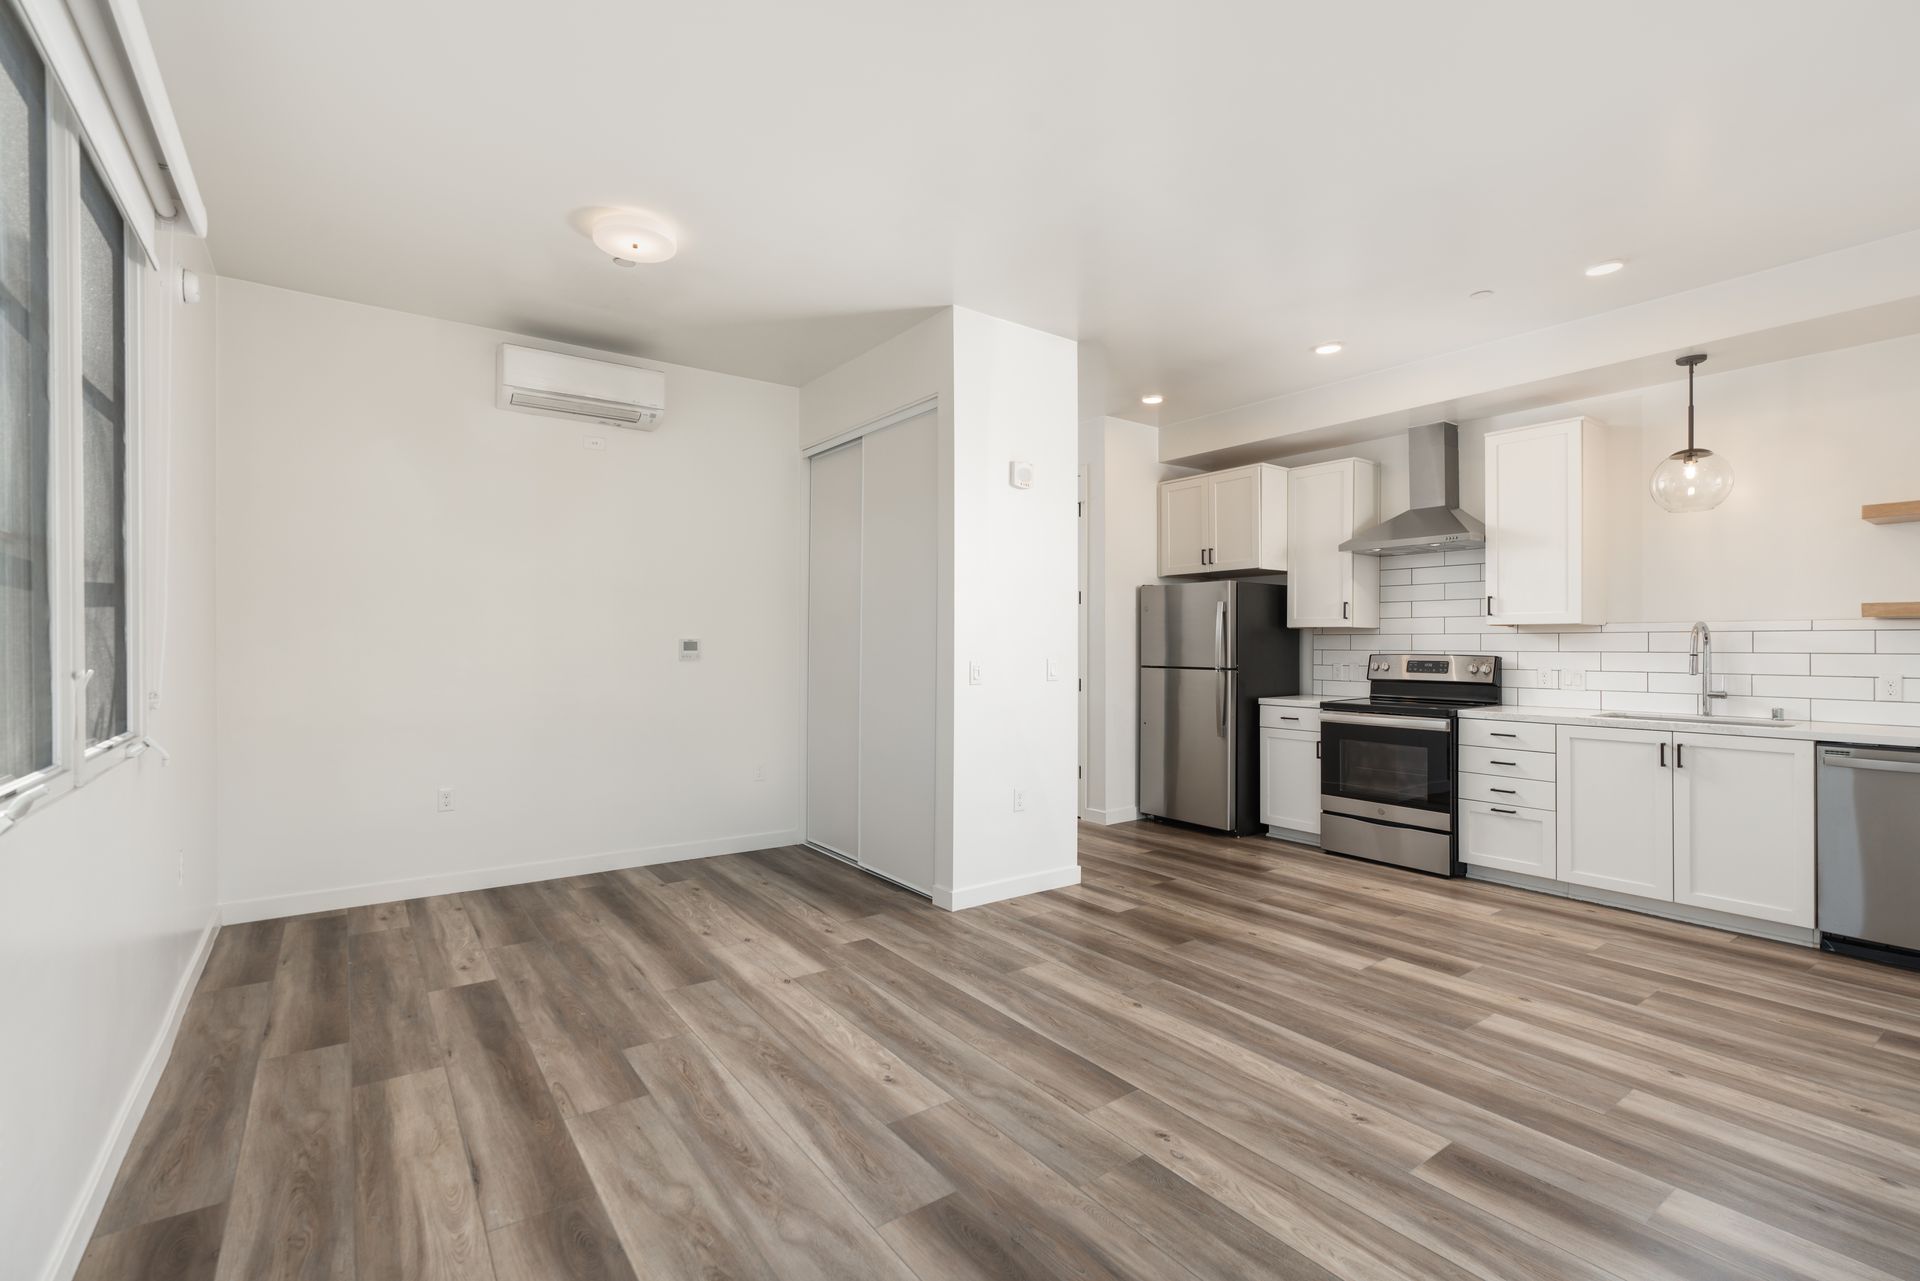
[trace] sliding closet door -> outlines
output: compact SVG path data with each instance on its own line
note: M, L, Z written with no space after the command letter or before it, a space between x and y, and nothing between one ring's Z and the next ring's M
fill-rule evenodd
M930 413L863 437L860 651L859 861L862 866L905 885L931 892L934 863L936 544L936 415Z
M859 705L860 693L862 446L858 441L811 459L808 602L806 801L806 833L808 841L852 859L859 856Z

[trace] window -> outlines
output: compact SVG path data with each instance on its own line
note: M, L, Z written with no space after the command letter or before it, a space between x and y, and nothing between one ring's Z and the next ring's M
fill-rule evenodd
M71 111L12 7L0 1L0 295L0 813L15 794L40 789L56 795L121 760L138 733L136 604L132 502L137 493L130 327L137 274L129 269L127 225L74 125Z
M52 766L54 722L49 502L50 456L47 192L47 119L44 70L12 12L0 4L0 62L6 73L0 87L0 788Z
M89 748L124 734L128 728L126 474L125 226L92 164L82 156L80 180L80 399L83 542L82 592L85 678L84 742Z

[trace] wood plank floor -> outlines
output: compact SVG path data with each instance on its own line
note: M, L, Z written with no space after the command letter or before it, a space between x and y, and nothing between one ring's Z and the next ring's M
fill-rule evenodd
M80 1270L82 1279L641 1281L660 1279L1477 1278L1511 1281L1920 1277L1920 975L1480 883L1436 881L1260 840L1233 841L1139 824L1082 830L1083 885L952 915L803 849L773 850L224 928Z

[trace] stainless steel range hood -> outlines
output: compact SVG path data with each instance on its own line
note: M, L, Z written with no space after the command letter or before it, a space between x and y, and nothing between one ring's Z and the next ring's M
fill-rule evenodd
M1444 422L1409 429L1410 509L1360 532L1340 546L1340 550L1370 555L1387 556L1437 551L1475 549L1485 546L1485 524L1459 507L1457 426Z

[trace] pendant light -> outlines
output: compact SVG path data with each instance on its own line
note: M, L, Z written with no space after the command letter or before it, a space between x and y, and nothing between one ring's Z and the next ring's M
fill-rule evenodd
M1668 511L1678 513L1702 512L1717 507L1730 494L1734 481L1733 467L1724 458L1694 445L1694 369L1708 358L1703 354L1691 354L1677 359L1675 363L1688 369L1687 446L1659 464L1651 477L1650 490L1654 501Z

